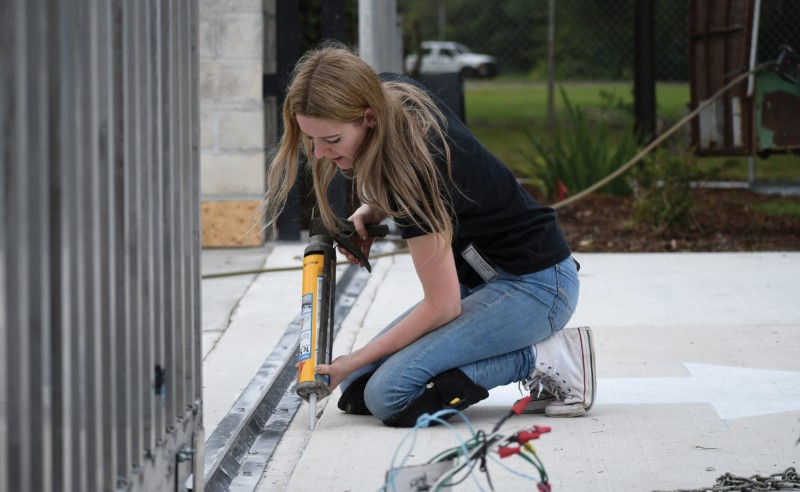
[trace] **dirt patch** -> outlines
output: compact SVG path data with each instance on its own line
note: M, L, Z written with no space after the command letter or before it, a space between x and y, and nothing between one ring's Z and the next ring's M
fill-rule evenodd
M800 218L771 216L756 209L757 204L778 200L797 201L800 205L800 197L783 197L767 196L740 189L694 189L692 193L694 204L694 220L690 227L679 230L661 230L645 225L633 225L633 199L599 194L592 194L580 201L559 210L559 221L573 250L577 252L662 252L681 251L704 252L781 251L800 251Z

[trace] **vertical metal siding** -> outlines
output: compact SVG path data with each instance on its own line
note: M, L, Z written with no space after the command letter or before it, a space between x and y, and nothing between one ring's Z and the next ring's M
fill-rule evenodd
M0 343L0 490L31 491L143 491L182 490L193 464L188 449L202 447L199 189L197 46L198 5L196 0L73 0L67 3L42 0L7 0L0 5ZM193 490L202 490L202 475L197 473Z
M9 225L6 212L8 195L6 191L8 181L4 163L0 175L0 361L9 361L8 336L9 317L7 308L8 294L5 284L10 275L5 266L8 253L6 245ZM12 155L11 151L13 134L7 123L13 115L10 99L16 95L12 93L12 70L8 63L0 63L0 163L10 162ZM9 450L10 444L8 424L10 414L9 403L9 381L6 364L0 367L0 437L0 486L0 490L9 490ZM10 2L0 2L0 59L5 60L11 57L13 44L11 30L15 21Z

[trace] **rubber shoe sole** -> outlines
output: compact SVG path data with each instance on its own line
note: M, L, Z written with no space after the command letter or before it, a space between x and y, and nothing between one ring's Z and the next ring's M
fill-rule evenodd
M548 406L558 401L555 396L546 391L544 391L538 398L531 395L534 398L527 404L523 410L522 414L543 414Z
M556 401L547 406L544 412L547 417L556 418L566 418L579 417L585 415L587 411L582 402L568 404L563 402Z

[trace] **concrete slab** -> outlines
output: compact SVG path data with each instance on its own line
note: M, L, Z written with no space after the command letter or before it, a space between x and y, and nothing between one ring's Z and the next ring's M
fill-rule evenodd
M508 422L509 431L535 424L551 426L554 430L535 443L555 490L663 490L712 486L725 471L744 476L774 473L798 465L800 422L800 253L672 254L580 254L582 289L580 305L571 325L590 325L596 335L599 383L598 401L588 416L576 419L554 419L526 414ZM320 406L321 415L315 432L306 429L308 407L302 407L267 469L258 490L380 490L388 468L408 455L406 464L419 464L468 438L466 423L452 421L460 437L444 426L417 431L412 449L409 430L387 428L371 417L345 415L335 408L338 390ZM367 286L346 320L334 347L335 356L360 345L422 296L408 255L377 261ZM514 385L493 390L490 400L465 411L474 429L490 430L520 393ZM532 483L518 473L536 476L534 469L522 460L487 463L495 491L532 487ZM484 475L476 472L455 490L489 489ZM516 473L502 467L509 463Z
M207 356L230 323L231 315L249 286L255 280L255 275L237 275L233 276L202 280L201 284L203 327L203 359ZM201 265L202 275L227 273L243 271L250 271L263 268L266 260L273 248L272 244L259 248L235 248L203 249L201 255Z
M594 326L707 326L784 324L797 321L800 285L797 275L800 270L797 253L688 253L644 254L576 254L582 266L580 276L582 283L581 300L572 323Z

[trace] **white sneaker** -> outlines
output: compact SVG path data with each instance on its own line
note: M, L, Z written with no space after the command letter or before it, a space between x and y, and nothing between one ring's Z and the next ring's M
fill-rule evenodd
M555 396L555 401L549 402L545 408L545 415L552 417L577 417L585 414L594 403L596 382L593 337L590 327L579 327L577 328L564 328L534 346L535 368L530 378L524 382L524 386L535 400L542 400L546 395L545 391Z

